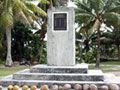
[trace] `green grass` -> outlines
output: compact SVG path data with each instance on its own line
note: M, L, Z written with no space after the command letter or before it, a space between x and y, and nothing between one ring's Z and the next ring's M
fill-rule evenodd
M107 64L108 65L120 65L120 61L105 61L107 62L102 62L100 63L105 65Z
M99 65L102 65L100 67L103 72L120 72L120 61L106 61L108 62L103 62ZM31 67L25 66L18 66L10 67L6 67L0 64L0 77L6 76L14 73L24 69L30 68ZM89 69L95 69L95 62L94 64L90 64L89 67Z
M105 62L101 62L100 64L100 68L103 72L107 73L105 72L120 72L120 61L107 61ZM90 64L89 67L89 69L95 69L95 62L94 64Z
M18 66L10 67L6 67L2 65L0 65L0 77L6 76L12 74L21 70L29 68L30 67L24 66Z

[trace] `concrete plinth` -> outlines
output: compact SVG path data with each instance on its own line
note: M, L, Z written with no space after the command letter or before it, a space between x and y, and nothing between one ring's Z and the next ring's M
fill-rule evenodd
M48 65L55 66L71 66L75 65L75 38L74 21L74 10L73 8L61 7L59 8L53 8L49 10L48 11L48 22L47 39L47 57ZM54 26L57 25L58 25L59 28L62 29L60 28L65 25L64 24L62 24L66 22L66 26L65 30L54 30L55 29ZM56 14L59 15L58 18L58 20L55 25L55 21L53 20L57 19L53 16ZM65 19L59 20L62 18L62 15L60 14L65 14L66 16L65 21L62 23L62 21ZM61 26L61 27L60 27L59 26L60 24ZM61 17L60 19L59 17L60 17Z

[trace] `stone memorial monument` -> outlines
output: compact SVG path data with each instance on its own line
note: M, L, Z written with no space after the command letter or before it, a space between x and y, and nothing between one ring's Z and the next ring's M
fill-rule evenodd
M72 84L89 84L94 83L100 85L104 84L104 76L101 70L88 70L88 65L86 64L75 64L75 39L74 20L74 15L75 17L74 9L72 8L65 7L66 3L67 0L59 0L63 6L57 7L58 8L53 8L48 10L48 21L47 40L47 58L48 62L46 65L42 65L40 64L35 66L30 69L28 69L15 73L14 74L1 79L0 80L0 84L4 86L7 86L11 84L22 86L23 85L35 85L39 86L44 83L48 85L59 84L57 85L62 85L67 83Z
M75 65L75 38L74 21L74 10L73 8L61 7L60 8L56 8L50 9L48 11L48 23L47 38L48 42L47 40L47 55L48 65L62 66L66 66Z

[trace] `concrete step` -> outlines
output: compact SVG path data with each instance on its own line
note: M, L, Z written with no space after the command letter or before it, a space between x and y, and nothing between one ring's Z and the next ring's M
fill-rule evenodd
M87 73L88 69L88 65L86 64L78 64L74 66L55 66L41 65L37 65L31 68L30 72L33 73Z
M46 84L50 86L55 84L59 85L70 84L72 85L77 84L82 84L80 85L87 84L91 84L102 85L106 83L102 81L62 81L48 80L18 80L12 79L12 75L10 76L9 76L0 80L0 85L4 86L2 87L7 87L9 85L20 85L18 86L29 85L27 86L36 85L38 87L39 87L43 84Z
M12 79L13 75L10 75L1 79L0 80L0 85L4 86L2 87L7 87L9 85L20 85L18 86L29 85L27 86L35 85L39 87L43 84L46 84L50 86L55 84L59 85L70 84L72 85L77 84L82 84L80 85L87 84L96 84L97 86L106 85L112 83L120 85L120 78L114 76L113 78L113 74L105 74L104 77L104 81L62 81L48 80L18 80Z
M69 84L73 85L78 84L84 85L82 84L92 84L101 85L106 84L104 82L100 81L93 81L95 82L91 81L55 81L51 80L53 81L48 80L44 81L46 80L26 80L28 81L24 80L8 80L4 81L1 81L1 85L3 85L3 87L7 87L9 85L20 85L18 86L29 85L27 86L36 85L38 87L39 87L44 84L47 84L49 86L56 85L54 84L60 85Z
M84 74L74 73L31 73L27 72L27 73L25 72L21 72L13 74L13 79L18 80L49 80L64 81L103 81L104 79L103 74L101 70L90 70L89 69L88 74Z
M114 83L120 85L120 78L116 77L112 74L104 74L104 81L61 81L57 80L59 81L53 80L17 80L13 79L13 75L10 75L6 77L0 79L0 85L4 86L2 87L7 87L9 85L20 85L18 86L29 85L27 86L35 85L39 87L43 84L46 84L50 86L55 84L59 85L70 84L72 85L77 84L82 84L80 85L87 84L96 84L98 86L104 85L107 84L105 85L112 83ZM29 70L23 70L25 71L21 71L18 73L22 73ZM97 71L91 70L88 72L90 73L90 71L93 72L94 73ZM99 73L100 72L101 72L100 70L98 73L97 76Z

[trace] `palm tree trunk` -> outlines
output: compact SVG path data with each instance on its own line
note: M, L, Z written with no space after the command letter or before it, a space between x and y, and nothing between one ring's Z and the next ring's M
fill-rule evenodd
M99 19L96 19L95 23L93 27L98 33L97 34L97 58L95 68L100 68L100 31L101 23Z
M80 43L80 60L82 63L82 43Z
M7 46L7 54L6 61L5 65L8 66L12 66L13 63L11 55L11 29L6 29L6 34Z
M119 45L117 45L118 53L118 60L120 60L120 49Z
M97 58L96 62L95 68L96 66L96 68L100 68L100 31L98 29L97 40L97 57L96 60Z
M85 52L85 63L88 63L88 53L86 49Z

